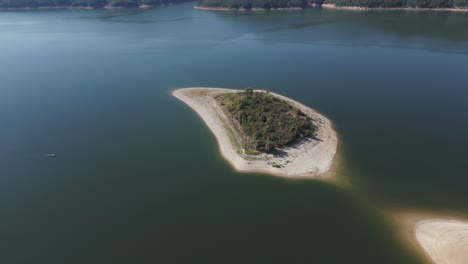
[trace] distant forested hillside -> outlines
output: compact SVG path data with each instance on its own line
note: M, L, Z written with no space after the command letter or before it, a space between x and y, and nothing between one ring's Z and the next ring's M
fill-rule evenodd
M468 0L326 0L325 3L328 4L333 4L339 6L349 6L372 7L403 7L426 8L464 8L468 7Z
M468 0L199 0L197 5L203 7L225 8L238 9L248 9L259 8L263 9L286 8L292 8L297 7L304 8L312 6L319 6L323 4L332 4L338 6L378 7L396 7L435 8L468 8ZM183 2L192 0L0 0L0 8L45 7L103 7L107 6L114 7L134 7L142 5L148 5L152 6L164 4Z
M309 6L309 0L199 0L198 5L208 7L220 7L236 9L242 8L246 9L259 8L267 9L276 8L284 8L299 7L303 8Z
M244 8L245 9L259 8L268 9L277 8L300 7L319 6L322 4L332 4L338 6L378 7L401 7L430 8L468 8L468 0L199 0L198 5L204 7L220 7L236 9Z
M184 2L184 0L0 0L0 8L4 8L41 7L58 7L56 6L65 7L102 7L106 6L123 7L135 7L141 5L156 5L174 3L180 2Z

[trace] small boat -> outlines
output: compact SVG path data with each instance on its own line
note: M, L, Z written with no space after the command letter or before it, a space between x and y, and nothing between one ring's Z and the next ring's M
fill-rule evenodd
M53 157L57 156L53 153L46 153L48 154L43 154L43 156L48 157Z

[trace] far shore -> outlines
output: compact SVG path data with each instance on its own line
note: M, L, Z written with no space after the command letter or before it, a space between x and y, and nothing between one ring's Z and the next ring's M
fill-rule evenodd
M256 8L248 9L242 8L234 9L236 8L218 7L194 6L194 9L212 11L244 11L242 12L251 11L293 11L304 10L308 8L318 8L343 10L356 11L428 11L463 12L468 12L468 8L426 8L404 7L372 7L350 6L339 6L332 4L323 4L319 6L299 7L277 8L266 9L264 8ZM27 7L20 7L0 8L0 11L16 11L39 10L70 9L77 10L94 10L105 9L109 10L118 9L130 9L134 8L139 9L150 9L167 5L163 4L161 5L150 5L128 6L105 6L101 7L85 6L49 6Z
M248 9L242 8L234 9L236 8L217 7L216 7L194 6L195 9L203 10L220 11L277 11L296 10L302 10L305 8L299 7L277 8L266 9L264 8L256 8Z
M315 177L326 175L332 164L336 152L338 141L336 133L332 128L331 122L325 117L314 110L286 97L277 94L271 93L274 96L286 101L294 107L298 108L305 114L313 120L318 127L316 138L308 138L291 146L279 150L278 153L265 153L257 155L250 155L246 154L239 139L240 137L237 132L232 123L226 116L215 98L219 94L242 92L239 90L217 88L201 88L187 88L175 90L173 95L193 109L202 119L214 135L218 143L219 149L222 155L237 171L265 173L277 176L302 178L307 177ZM266 92L259 90L255 90L259 92Z
M466 215L462 215L455 213L422 211L418 210L402 211L398 210L392 213L392 218L401 226L403 241L415 249L424 260L437 264L465 264L468 257L468 219Z
M120 6L104 6L100 7L86 6L49 6L27 7L18 7L4 8L0 8L0 11L24 11L33 10L31 11L38 10L53 10L57 9L58 10L62 9L81 10L101 10L128 9L148 9L165 6L167 5L140 5L138 6L130 6L126 7Z
M250 9L240 8L239 9L223 7L214 7L198 6L194 6L195 9L203 10L218 11L275 11L298 10L303 10L309 8L314 8L335 9L339 10L360 11L438 11L461 12L468 12L468 8L426 8L404 7L372 7L350 6L339 6L332 4L323 4L319 6L312 6L303 8L301 7L279 8L273 8L269 9L261 8L254 8Z
M468 8L426 8L404 7L372 7L350 6L339 6L332 4L322 4L321 7L327 9L349 10L352 11L440 11L461 12L468 12Z
M87 10L93 10L98 8L86 6L43 6L41 7L16 7L4 8L0 8L0 11L19 11L38 10L45 10L64 9L68 9Z

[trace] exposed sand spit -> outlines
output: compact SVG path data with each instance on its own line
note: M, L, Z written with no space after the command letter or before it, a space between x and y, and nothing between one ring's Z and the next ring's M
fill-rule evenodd
M222 156L231 163L234 168L240 171L251 172L260 172L269 173L280 176L298 177L312 177L322 175L328 171L332 163L337 147L337 136L335 132L332 128L329 120L312 109L290 99L277 94L271 93L274 96L285 100L295 107L299 108L308 116L313 119L318 127L317 139L310 138L287 148L281 149L281 154L264 154L252 156L246 155L241 147L238 136L233 126L221 109L214 97L218 94L239 92L239 90L224 89L218 88L186 88L174 91L173 95L177 98L185 103L198 113L216 137Z
M338 9L342 10L361 11L424 11L440 11L445 12L449 11L454 12L468 12L468 8L461 7L441 8L432 8L410 7L373 7L351 6L338 6L334 4L322 4L321 7L327 9Z
M415 224L415 235L418 242L430 257L435 264L468 264L468 222L464 222L460 221L443 219L426 219Z
M302 10L305 8L299 7L294 7L274 8L269 9L261 8L253 8L249 9L241 8L235 8L219 7L199 6L198 7L197 5L193 7L196 9L202 10L219 11L247 11L245 12L254 11L278 11L297 10Z

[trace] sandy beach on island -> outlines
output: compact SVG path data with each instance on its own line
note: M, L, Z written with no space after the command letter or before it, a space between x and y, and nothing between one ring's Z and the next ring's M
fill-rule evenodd
M86 6L49 6L27 7L18 7L0 8L0 11L14 11L35 10L54 10L58 9L58 10L62 9L79 10L100 10L98 9L106 10L110 10L129 9L133 8L146 9L157 8L155 7L166 6L164 5L151 5L141 4L143 5L125 7L123 6L110 6L108 5L100 7Z
M216 137L221 154L236 170L244 172L256 172L267 173L279 176L294 177L316 177L324 174L328 172L332 163L336 152L338 140L335 132L332 128L331 122L325 117L312 109L286 97L277 94L271 93L275 97L283 99L293 106L298 108L308 116L313 119L318 127L317 139L309 138L292 146L281 149L281 154L274 155L272 154L246 155L242 148L236 132L230 121L223 112L215 98L218 94L240 92L240 90L225 89L219 88L186 88L173 91L174 96L192 108L200 116Z

